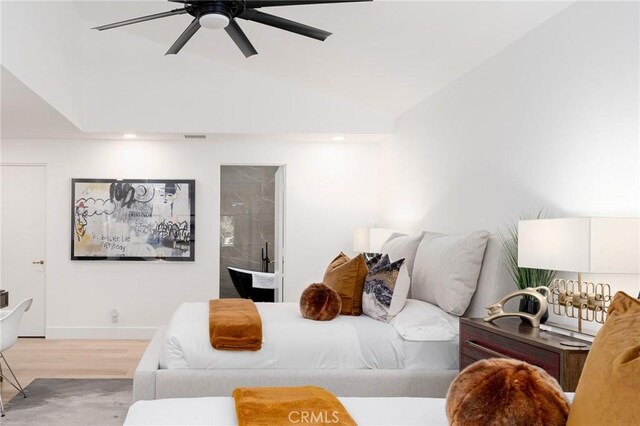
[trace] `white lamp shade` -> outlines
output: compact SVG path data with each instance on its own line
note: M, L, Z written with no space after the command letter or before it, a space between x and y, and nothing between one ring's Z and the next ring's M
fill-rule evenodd
M589 273L621 273L636 274L640 273L640 218L568 218L560 219L524 220L518 222L518 267Z
M380 252L383 243L386 242L393 232L391 229L377 228L359 228L354 232L353 245L353 249L355 252L370 253L376 253Z

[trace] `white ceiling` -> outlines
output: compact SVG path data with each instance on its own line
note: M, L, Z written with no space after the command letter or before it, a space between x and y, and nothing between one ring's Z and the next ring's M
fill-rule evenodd
M123 133L109 133L83 132L4 67L0 65L0 111L2 116L1 125L1 134L3 138L14 139L79 139L120 140L124 138ZM204 134L206 140L213 141L219 140L232 141L250 141L258 138L294 142L322 142L333 141L336 136L347 142L378 142L385 136L380 134L306 134L290 133L288 134ZM184 134L170 133L145 133L136 135L136 140L187 140Z
M228 65L286 81L291 84L331 93L368 106L381 112L396 116L484 61L566 7L569 2L541 1L492 1L487 2L378 0L361 3L263 8L262 11L318 27L334 33L324 43L253 22L237 20L260 54L246 60L223 31L201 29L181 51L199 55ZM165 11L179 7L177 3L162 1L75 1L81 16L92 26ZM122 31L156 42L157 47L140 55L162 55L192 20L191 15L180 15L102 32L101 37L110 38L109 31Z
M76 126L34 92L4 67L0 67L0 74L1 90L0 94L1 104L0 110L2 114L2 137L12 138L16 137L43 138L49 138L53 135L62 138L72 138L79 137L81 133Z
M263 11L334 32L324 43L253 22L239 22L260 54L246 60L224 31L202 29L176 57L164 57L165 52L192 19L188 15L176 16L102 32L90 30L94 26L173 9L181 5L165 1L88 1L2 2L2 64L13 73L3 70L2 129L3 137L83 137L71 122L95 137L118 137L130 131L150 137L176 138L183 133L225 133L318 134L321 139L337 133L362 135L349 137L368 141L393 131L394 118L477 66L568 6L569 2L542 1L418 1L378 0L362 3L264 8Z

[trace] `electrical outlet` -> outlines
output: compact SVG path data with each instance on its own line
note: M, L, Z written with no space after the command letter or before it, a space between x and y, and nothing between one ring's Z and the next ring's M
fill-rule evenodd
M119 314L118 310L114 308L109 312L111 317L111 321L116 324L119 320Z

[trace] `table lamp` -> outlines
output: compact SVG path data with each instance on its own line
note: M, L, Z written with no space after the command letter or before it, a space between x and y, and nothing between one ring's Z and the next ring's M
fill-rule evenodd
M610 283L600 283L586 282L582 280L582 273L614 274L640 274L640 218L564 218L559 219L521 220L518 224L518 267L577 272L577 280L556 279L549 287L548 300L555 314L576 318L578 322L578 332L582 332L582 321L605 322L608 304L611 299Z
M363 253L367 257L380 252L382 246L394 232L392 229L380 228L357 228L354 233L353 242L353 251Z

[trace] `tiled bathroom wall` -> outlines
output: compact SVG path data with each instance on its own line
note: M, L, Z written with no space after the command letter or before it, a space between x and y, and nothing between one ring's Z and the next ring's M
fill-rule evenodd
M229 266L258 271L262 271L261 251L265 246L265 242L269 242L269 257L273 260L274 227L275 219L275 173L279 167L263 166L221 166L221 182L220 239L220 298L239 297L230 278L227 268ZM269 265L269 271L273 272L273 265Z

